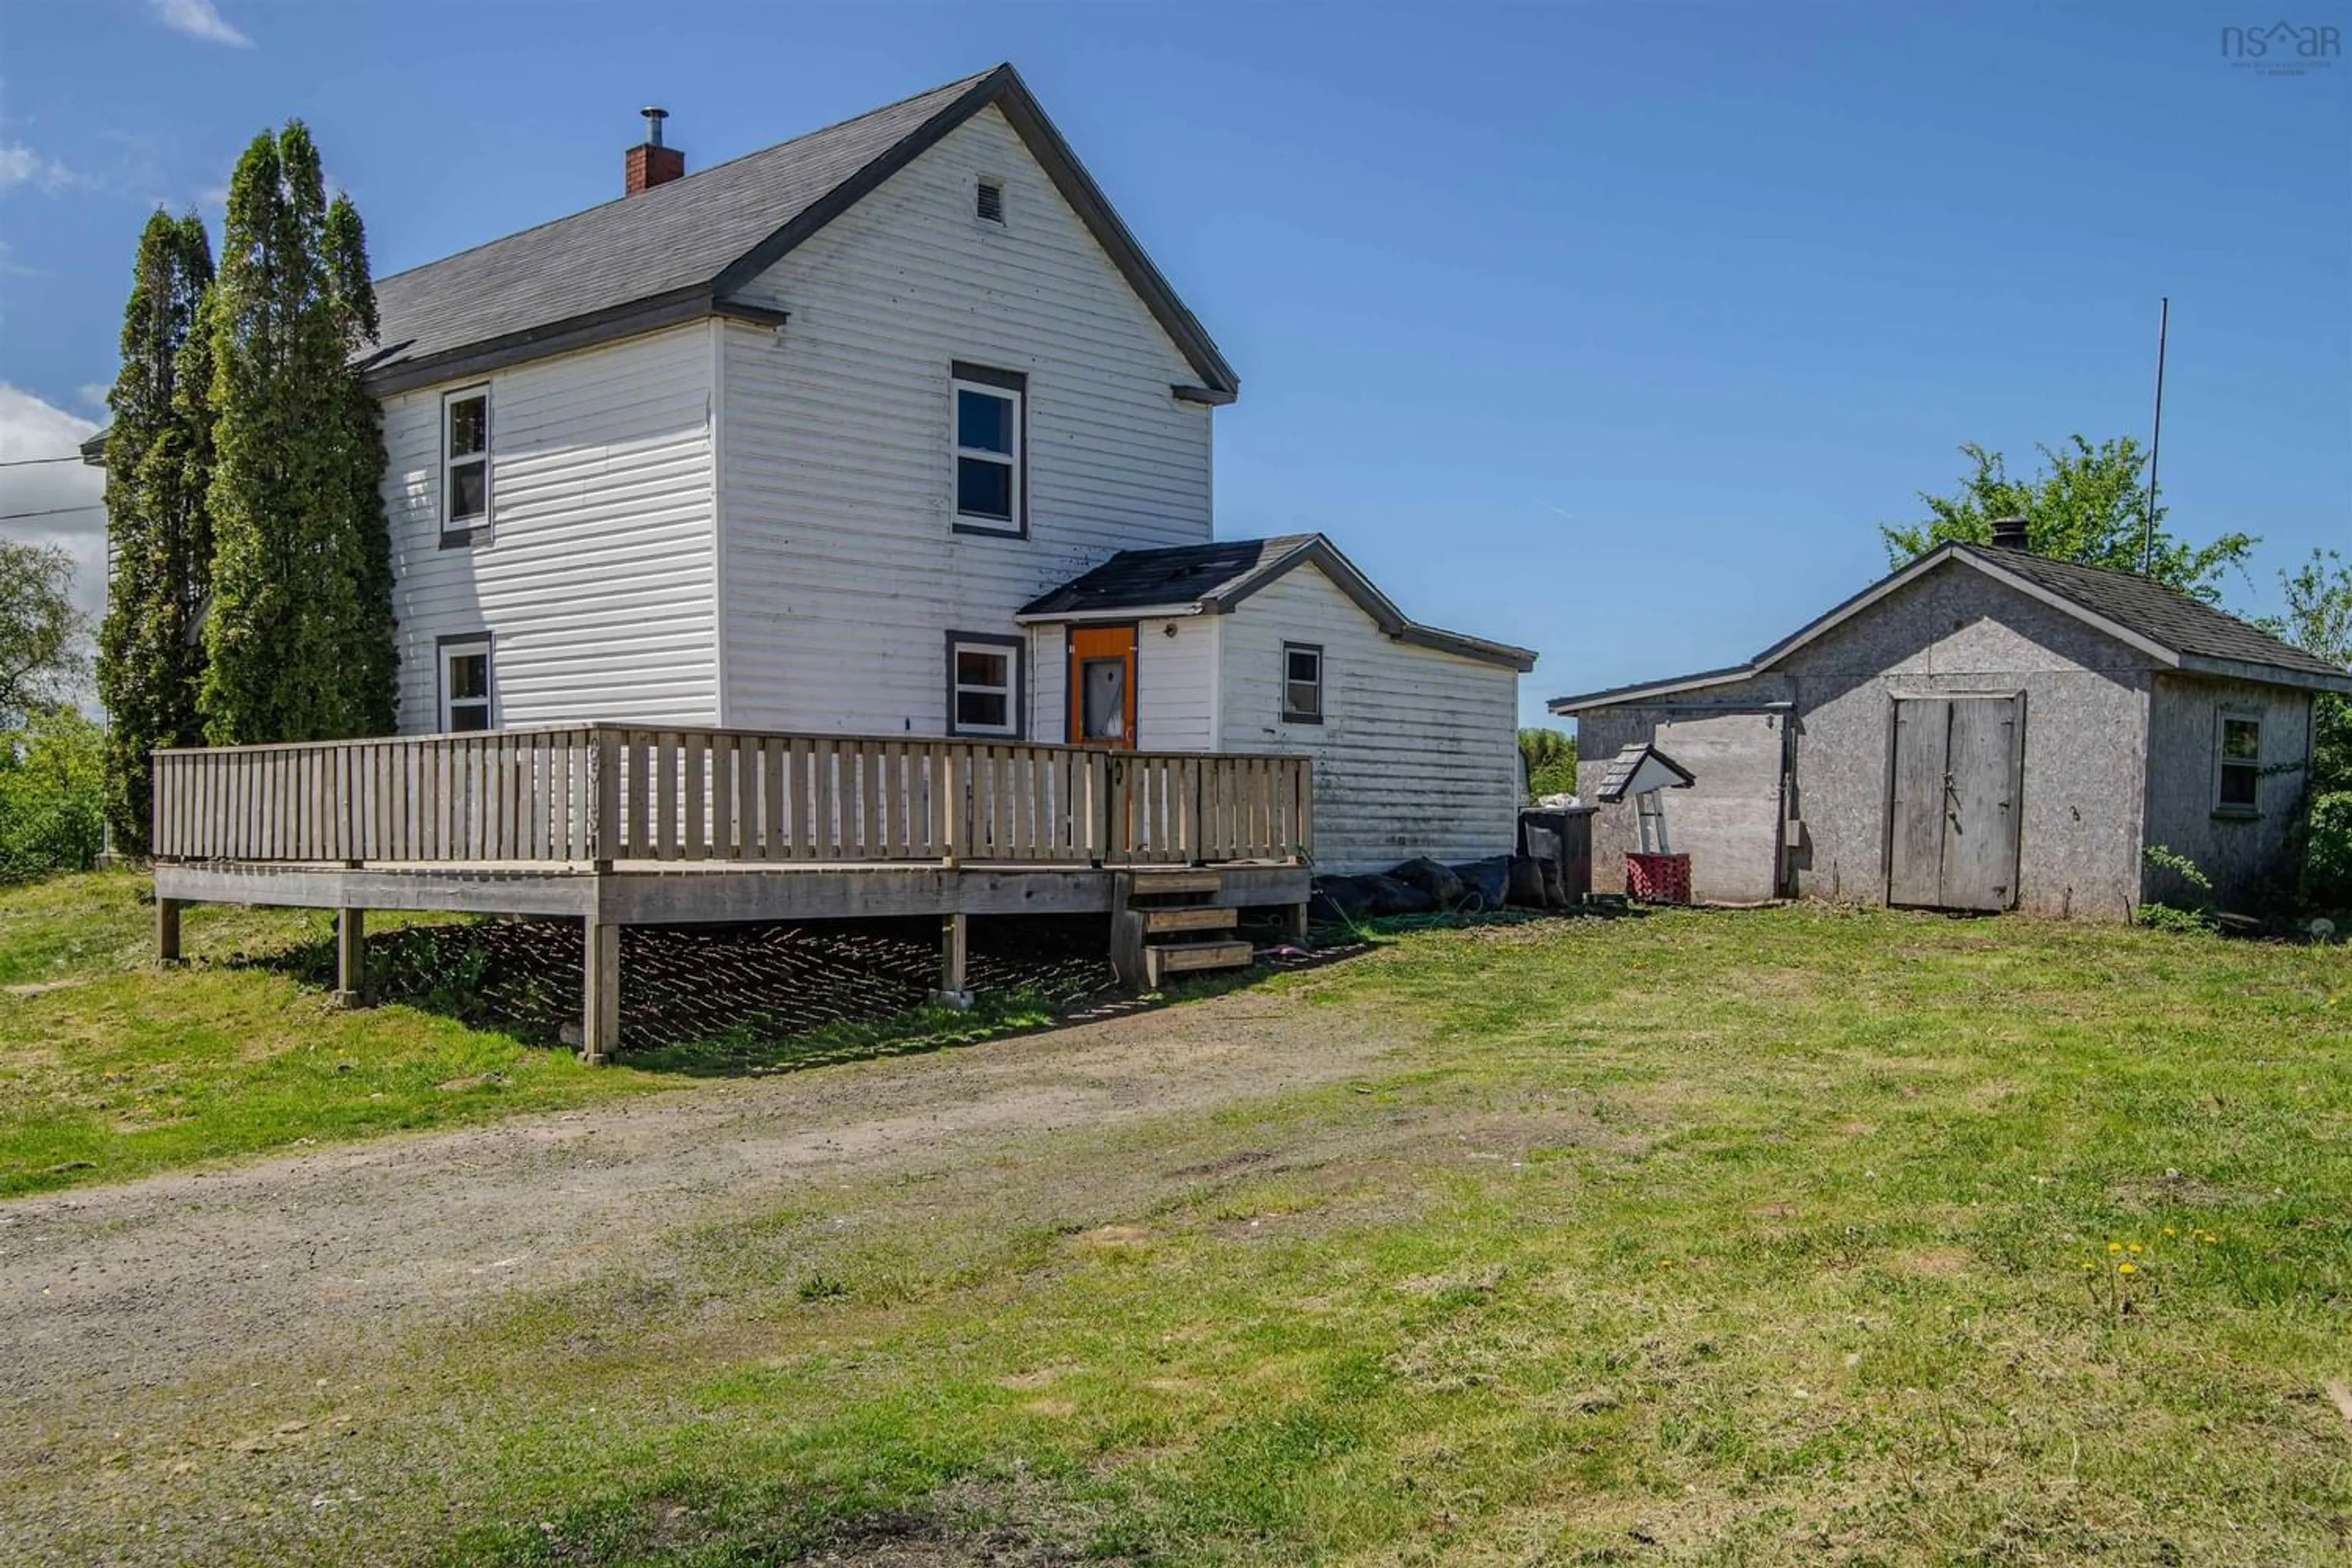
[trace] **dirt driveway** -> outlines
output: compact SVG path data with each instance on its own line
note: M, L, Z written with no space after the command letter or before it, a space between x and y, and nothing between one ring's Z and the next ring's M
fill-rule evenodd
M49 1433L103 1424L121 1397L189 1384L253 1356L369 1355L436 1317L467 1310L489 1294L577 1279L656 1235L751 1206L785 1202L796 1186L942 1167L1035 1134L1219 1106L1356 1075L1410 1037L1350 1010L1313 1008L1262 992L1237 994L969 1048L720 1085L460 1131L322 1148L284 1159L0 1205L0 1383L11 1395L0 1426L0 1460L25 1458Z

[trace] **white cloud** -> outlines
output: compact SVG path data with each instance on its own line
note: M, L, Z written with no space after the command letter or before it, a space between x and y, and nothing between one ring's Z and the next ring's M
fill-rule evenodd
M0 538L63 546L74 559L76 603L93 616L102 612L104 601L105 515L101 507L104 474L78 461L0 468L0 514L49 513L39 517L14 517L0 523ZM0 382L0 463L79 454L77 447L100 426L14 385Z
M78 176L56 160L47 158L23 143L0 143L0 192L20 184L32 185L47 194L52 194L78 183Z
M253 39L224 21L212 0L150 0L150 6L158 20L167 27L202 40L241 47L253 47Z
M87 383L77 388L77 396L83 405L100 411L102 416L109 411L108 400L111 388L110 384Z

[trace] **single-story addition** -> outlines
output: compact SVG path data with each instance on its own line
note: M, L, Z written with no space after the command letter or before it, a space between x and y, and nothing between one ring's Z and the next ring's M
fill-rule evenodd
M2186 900L2190 890L2147 853L2159 847L2197 864L2225 907L2248 901L2279 866L2305 795L2316 692L2352 693L2352 673L2141 575L2050 559L2026 550L2021 526L2002 525L1992 547L1948 542L1855 595L1742 666L1551 700L1552 711L1576 716L1586 792L1622 747L1653 742L1696 776L1669 805L1676 850L1689 853L1696 898L1738 904L1803 895L1913 907L2129 918L2142 901ZM1592 822L1595 887L1618 886L1637 826L1631 804L1601 809Z
M1517 806L1517 678L1535 663L1531 651L1412 622L1322 534L1298 535L1126 552L1030 601L1013 616L1028 637L1026 667L1036 673L1033 736L1087 743L1128 733L1145 750L1286 753L1311 758L1318 814L1317 868L1342 874L1383 869L1415 855L1458 862L1495 855L1513 843Z

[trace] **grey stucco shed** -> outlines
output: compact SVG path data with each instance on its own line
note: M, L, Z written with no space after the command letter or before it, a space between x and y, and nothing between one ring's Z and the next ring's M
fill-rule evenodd
M2013 547L1949 543L1933 550L1740 666L1551 700L1551 710L1578 719L1580 792L1590 795L1601 766L1628 745L1649 742L1671 752L1697 780L1677 805L1676 848L1691 855L1694 895L1706 902L1751 903L1796 895L1964 910L2013 909L2112 919L2186 890L2143 853L2158 845L2200 866L2224 906L2245 903L2279 866L2305 796L2317 692L2352 693L2352 674L2204 604L2135 574L2052 560ZM1618 886L1637 829L1631 805L1601 808L1593 820L1594 887Z

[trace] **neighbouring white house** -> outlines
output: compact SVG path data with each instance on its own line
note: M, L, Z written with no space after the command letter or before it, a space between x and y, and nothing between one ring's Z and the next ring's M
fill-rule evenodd
M382 402L401 661L399 726L407 734L595 720L848 734L999 737L1150 750L1304 752L1315 758L1318 866L1353 871L1422 853L1459 860L1510 848L1517 805L1517 684L1531 652L1412 623L1323 536L1213 541L1211 424L1238 380L1008 65L1003 66L688 176L653 110L619 199L380 281L381 349L367 369Z

